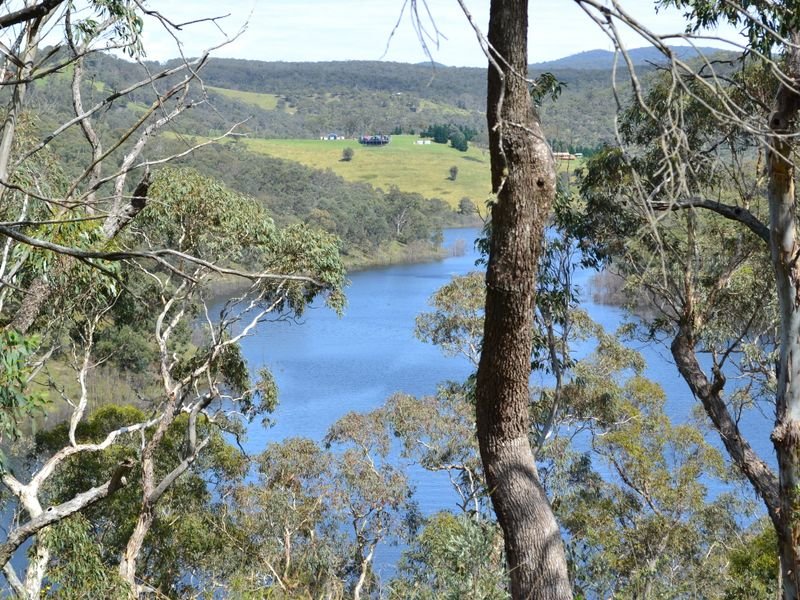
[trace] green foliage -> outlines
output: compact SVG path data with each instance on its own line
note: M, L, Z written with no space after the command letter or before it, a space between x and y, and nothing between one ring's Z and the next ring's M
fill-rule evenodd
M119 577L117 568L104 562L104 551L91 532L93 526L82 514L76 514L45 530L41 540L48 548L55 558L47 573L48 587L44 597L59 600L82 600L90 598L104 598L110 600L125 600L130 597L131 591L128 585Z
M374 547L380 541L396 541L398 535L405 535L409 512L414 510L409 500L410 491L405 475L388 461L389 432L374 417L351 413L335 424L326 439L328 443L336 446L336 451L328 451L313 441L302 438L289 438L280 443L272 443L257 458L258 480L232 486L226 492L227 499L221 506L225 512L225 530L248 560L244 562L231 555L222 558L223 569L231 569L229 592L236 594L255 589L263 590L263 595L245 597L293 598L322 597L342 598L364 570L367 575L366 595L375 581L371 568ZM266 572L273 575L265 582Z
M341 241L341 251L346 260L363 255L374 255L375 251L393 241L429 243L438 237L442 226L452 214L451 209L442 201L426 200L418 195L391 189L387 193L362 183L350 183L330 171L316 170L297 163L250 152L242 144L215 145L211 151L199 151L192 157L192 163L203 170L217 175L230 186L259 200L281 226L302 222L337 236ZM418 210L427 220L398 234L394 221L394 205L401 196L420 200Z
M393 186L385 197L389 219L394 231L395 237L400 243L408 243L419 239L440 243L442 238L441 225L436 218L443 207L441 202L426 201L421 195L405 193Z
M0 330L0 438L6 443L13 442L20 434L20 428L25 418L41 412L44 402L43 394L29 391L29 381L34 371L31 361L38 346L38 339L34 336L23 336L12 330ZM6 458L4 453L0 452L0 469L6 469Z
M273 568L277 577L264 587L264 597L285 598L330 595L337 597L345 569L342 551L346 542L337 530L336 512L332 509L331 456L312 441L302 438L289 438L280 443L272 443L257 458L258 480L234 487L231 491L233 502L226 506L229 530L248 560L244 562L230 557L235 574L231 592L263 587L263 574Z
M645 319L641 334L648 337L676 333L684 310L690 310L694 337L699 348L712 355L726 353L731 343L738 347L730 362L753 382L731 394L731 402L737 412L769 394L775 383L766 373L772 369L776 316L771 267L765 245L748 229L707 209L667 211L671 204L686 197L711 198L737 210L745 209L764 222L769 220L759 191L759 166L751 154L756 142L751 133L733 123L719 124L712 114L719 101L701 86L689 93L672 94L673 76L665 74L652 83L646 103L660 110L648 113L635 105L623 115L620 128L631 149L626 153L609 149L591 158L579 179L584 206L577 205L571 228L580 241L586 263L596 267L613 261L614 272L624 277L628 306ZM755 114L763 110L760 99L772 86L758 69L746 64L731 76L731 96ZM684 126L668 160L664 155L664 130L679 116ZM692 165L679 179L669 175L679 164ZM719 148L719 139L727 139L724 150Z
M431 137L435 143L446 144L449 140L452 133L452 125L432 125L424 131L420 133L420 137Z
M712 501L708 500L705 482L725 476L724 463L718 451L707 444L698 430L691 425L672 425L663 411L664 395L658 387L640 377L634 377L612 393L600 391L605 403L611 403L600 425L593 426L593 452L606 465L608 475L573 476L557 498L555 505L562 524L569 531L568 544L577 592L587 597L616 595L620 597L683 594L694 597L718 597L728 578L724 545L736 543L738 532L737 515L747 514L740 501L724 493Z
M549 72L544 72L537 76L530 88L530 92L533 102L539 107L546 98L556 101L568 84L559 80L556 76Z
M454 515L448 512L440 512L427 519L424 528L411 547L405 552L399 568L401 575L390 582L388 598L395 600L458 600L468 598L472 600L503 600L510 597L505 589L506 578L502 548L502 532L497 524L464 515Z
M153 199L137 220L137 230L149 244L173 248L219 262L243 262L272 275L300 276L307 279L265 278L260 284L266 295L265 302L277 302L276 310L288 309L298 315L319 293L325 293L327 305L340 312L344 305L344 268L339 255L339 240L333 235L298 223L277 230L262 206L249 198L232 192L221 183L190 168L167 168L159 171L149 191Z
M346 162L350 162L353 158L354 154L354 150L349 147L347 147L343 149L342 154L342 160Z
M101 34L108 35L111 42L120 45L129 57L138 58L144 55L144 49L141 43L141 36L143 28L143 19L137 5L125 0L91 0L91 4L94 14L74 24L79 40L88 42ZM111 20L112 24L110 35L103 21Z
M452 147L465 153L469 147L469 141L476 136L477 131L468 127L451 124L437 124L430 126L425 130L420 133L420 137L428 137L432 138L434 142L442 144L450 143ZM456 177L450 177L454 180Z
M220 182L193 169L168 167L158 171L148 192L151 199L136 220L136 228L151 246L168 247L186 253L196 254L208 260L225 261L242 260L250 249L264 247L272 241L275 231L272 221L258 204L246 197L229 190Z
M540 267L536 336L541 358L534 354L534 366L561 375L561 388L532 390L531 415L534 421L531 438L535 442L553 425L552 434L538 452L540 474L561 523L569 532L566 539L577 597L671 597L677 593L692 597L721 598L727 588L728 560L726 548L738 544L739 519L748 519L752 509L735 494L724 493L711 500L706 485L727 483L728 474L722 455L705 441L703 433L693 424L673 424L664 412L664 390L642 376L645 365L640 355L590 321L577 307L577 292L571 289L571 273L574 268L574 246L568 234L551 240ZM434 401L395 396L383 408L404 445L404 453L426 468L451 470L451 479L463 498L469 498L463 466L469 467L477 456L470 427L473 419L468 395L453 403L453 396L441 395ZM473 335L479 344L484 279L475 274L446 284L433 298L436 313L419 315L418 329L443 348L454 347L456 353L472 335L465 335L464 320L474 319ZM399 596L438 597L429 589L432 584L420 570L409 580L402 578L396 589ZM556 207L556 222L567 229L574 217L575 199L560 197ZM592 354L579 360L572 357L571 344L578 339L593 339L596 347ZM588 431L589 448L571 444L572 430ZM415 557L422 562L434 554L428 547ZM436 570L426 562L425 574ZM564 438L558 434L563 427L569 432ZM464 285L473 276L473 286Z
M635 208L634 199L623 192L631 185L632 170L622 151L615 148L605 148L589 159L584 170L579 170L579 190L585 205L574 207L577 213L571 227L573 235L580 241L584 265L596 268L606 264L613 256L623 253L626 239L635 235L644 223Z
M156 346L144 330L121 321L120 323L106 329L102 333L96 343L95 350L96 355L102 357L110 357L115 365L122 370L138 373L144 372L158 357Z
M488 513L488 496L483 486L482 465L478 456L477 441L474 434L475 420L473 385L469 382L463 385L449 384L441 385L436 395L417 398L403 394L395 394L374 414L385 423L402 444L402 456L410 459L422 468L432 472L447 471L451 484L458 496L458 508L464 514L468 514L477 519L485 518Z
M468 142L466 138L462 132L456 131L451 135L450 140L451 146L457 150L464 152L468 151Z
M604 466L602 478L591 470L588 458L578 455L563 461L564 453L556 448L553 466L561 474L547 473L547 481L559 481L554 506L562 524L569 532L567 542L576 591L586 597L668 597L673 594L694 597L718 597L727 579L726 545L735 543L738 535L737 517L749 515L748 506L731 494L722 494L710 501L706 485L712 481L724 482L727 474L722 455L705 441L702 433L692 424L673 425L664 412L665 395L660 387L637 374L619 382L628 365L628 359L609 361L609 353L600 347L593 358L577 365L575 384L565 391L569 404L575 391L597 403L601 410L591 411L592 453Z
M218 426L200 417L197 436L212 435L210 444L183 476L176 481L158 505L154 523L145 541L138 575L155 587L179 596L204 589L205 570L212 568L220 554L227 552L227 540L214 533L223 525L213 503L211 486L241 481L250 465L240 451L225 440ZM111 574L134 526L141 506L141 473L135 468L128 478L128 484L113 495L83 512L81 530L71 533L77 538L61 537L53 566L58 585L70 585L75 594L82 592L77 574L91 568L96 575L99 584L111 586L115 580ZM91 486L103 485L120 462L126 459L136 462L141 443L141 438L122 435L118 442L101 452L83 453L70 458L48 484L46 501L52 503L62 502ZM98 442L113 430L145 420L148 416L136 407L109 405L97 410L80 423L76 432L79 442ZM156 453L156 477L161 477L176 466L182 456L188 415L183 414L173 423ZM50 430L37 433L35 452L36 457L46 456L67 444L68 423L63 423ZM82 551L83 544L92 545L93 551ZM100 593L88 597L107 597ZM186 576L193 572L198 579ZM54 579L53 591L58 587Z
M122 266L118 263L99 260L80 262L60 254L47 250L31 248L22 244L14 246L11 255L22 266L16 282L26 286L41 278L56 291L49 296L49 302L40 315L40 321L49 320L48 327L53 333L63 326L74 336L80 327L97 313L98 308L113 304L120 292L119 282ZM30 234L39 239L82 250L109 251L115 250L104 237L96 220L79 220L89 215L81 210L76 210L74 214L77 221L36 227ZM16 306L22 299L18 296L12 300L12 306ZM52 215L40 215L44 219L50 219Z
M463 355L476 367L480 354L483 332L483 313L485 301L485 277L483 273L475 271L467 275L455 277L449 283L442 287L429 299L428 304L436 310L422 313L416 317L415 336L422 341L439 346L446 355L451 356Z
M298 315L321 293L326 293L326 304L340 314L345 307L345 298L343 290L345 285L345 273L339 252L339 240L333 235L303 224L294 224L280 230L276 235L268 255L264 257L264 265L269 272L290 275L309 276L313 281L284 281L266 280L261 284L271 292L267 297L268 303L271 296L279 294L287 294L286 307Z
M459 213L463 215L472 215L477 213L477 208L474 202L468 197L463 197L459 202Z
M257 414L272 413L278 405L278 387L273 375L268 369L262 368L258 373L258 379L256 382L256 389L260 404L256 409Z
M769 522L762 521L754 526L737 546L731 549L729 553L730 566L729 575L731 582L724 596L725 600L745 600L751 598L767 598L774 597L778 588L779 564L777 553L777 541L775 531Z
M197 348L191 356L186 357L185 361L175 366L172 371L173 377L180 379L187 377L197 369L209 362L209 372L213 378L220 379L224 386L235 396L243 396L242 402L244 406L251 406L253 390L248 369L244 358L238 345L228 344L219 349L215 346Z
M721 23L727 23L746 32L750 47L768 58L774 53L776 38L787 41L800 27L800 18L797 14L796 7L792 2L765 2L761 0L740 0L736 3L719 2L711 0L660 0L659 5L684 9L688 22L686 29L692 33L705 29L713 29Z

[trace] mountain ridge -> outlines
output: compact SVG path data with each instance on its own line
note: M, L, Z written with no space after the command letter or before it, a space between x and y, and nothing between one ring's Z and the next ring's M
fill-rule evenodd
M534 63L529 66L534 70L541 71L564 69L589 70L607 70L612 68L615 60L615 52L601 49L592 49L553 60ZM651 46L631 49L627 52L634 66L646 66L665 62L665 58L660 50ZM669 46L676 57L682 60L693 59L701 55L707 56L732 53L723 49L711 47ZM621 55L618 59L619 65L624 66L624 61Z

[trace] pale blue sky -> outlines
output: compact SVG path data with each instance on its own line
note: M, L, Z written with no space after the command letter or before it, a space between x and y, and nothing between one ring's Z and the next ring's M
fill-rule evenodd
M246 30L236 41L214 53L218 56L274 61L373 60L382 59L404 62L418 62L426 60L406 11L385 55L386 44L403 6L403 0L185 0L181 1L151 0L149 5L162 11L175 22L231 13L220 25L226 34L233 35L246 24ZM611 50L612 46L605 34L570 0L530 0L530 62L538 62L598 48ZM438 49L430 42L435 61L452 66L484 66L486 62L457 0L428 0L431 13L442 36ZM645 25L660 33L680 33L685 26L678 11L662 11L657 15L650 0L623 0L622 5ZM189 26L182 37L185 54L196 55L205 47L220 42L224 38L216 28L208 24ZM149 58L160 60L177 56L175 42L156 23L148 22L146 28L146 45ZM485 30L488 19L489 0L464 0L477 23ZM631 47L644 46L645 42L629 34L625 42ZM732 32L728 30L720 34L731 38ZM711 41L701 45L720 45Z

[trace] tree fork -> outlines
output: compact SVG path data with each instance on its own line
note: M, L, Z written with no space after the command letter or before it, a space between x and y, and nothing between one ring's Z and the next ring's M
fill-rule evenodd
M54 291L51 281L43 276L39 276L31 283L24 297L9 326L18 332L25 335L44 308L51 297ZM151 182L149 170L146 170L142 178L135 189L128 204L121 207L118 212L108 216L103 225L102 234L106 240L112 240L146 207L149 188ZM62 257L61 262L57 263L55 275L60 276L66 274L76 264L75 260L69 257Z

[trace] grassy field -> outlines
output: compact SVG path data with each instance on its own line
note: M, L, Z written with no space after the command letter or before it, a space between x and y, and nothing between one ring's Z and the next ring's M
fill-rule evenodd
M390 144L381 147L360 145L356 140L328 141L316 140L248 139L243 140L251 151L299 162L314 168L332 170L347 180L366 182L376 187L387 189L393 185L404 191L417 192L428 198L441 198L456 208L461 198L467 197L481 207L490 192L489 158L488 151L472 147L466 152L461 152L443 144L418 145L413 143L420 138L410 135L393 136ZM349 162L342 161L342 150L347 147L354 149L354 158ZM452 166L458 167L458 174L455 181L449 180L449 171Z
M363 146L356 140L272 139L244 137L238 138L250 151L300 163L315 169L330 169L348 181L368 183L377 188L387 190L393 185L406 192L416 192L427 198L440 198L456 209L461 198L468 197L483 212L491 190L489 152L485 149L471 146L467 152L461 152L447 145L433 143L421 146L415 143L419 138L414 135L396 135L387 146ZM578 168L583 161L560 161L558 171L562 172ZM352 161L342 161L342 151L348 147L354 150ZM450 180L450 169L453 165L458 168L456 180ZM176 137L172 132L164 132L165 137Z
M243 91L207 86L207 89L232 99L253 105L264 110L276 110L279 96L273 94L259 93Z

